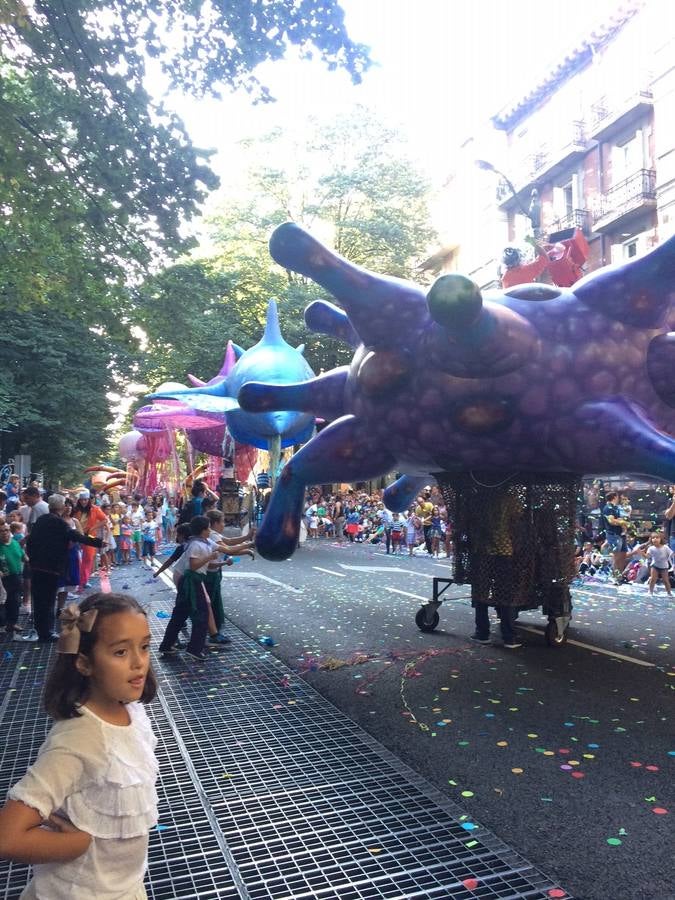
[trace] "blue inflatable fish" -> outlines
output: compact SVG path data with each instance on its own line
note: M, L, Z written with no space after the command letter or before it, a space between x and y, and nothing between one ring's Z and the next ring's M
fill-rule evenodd
M172 386L172 391L161 390L148 396L151 399L173 399L181 401L195 410L214 413L226 413L228 427L232 436L236 441L267 450L274 444L283 448L308 441L314 432L315 417L303 412L278 410L272 406L266 411L251 413L240 408L237 398L240 388L250 382L262 382L279 385L308 381L314 377L314 372L303 357L304 345L294 348L285 341L280 331L276 301L269 301L265 331L260 341L252 347L242 352L229 374L193 388Z

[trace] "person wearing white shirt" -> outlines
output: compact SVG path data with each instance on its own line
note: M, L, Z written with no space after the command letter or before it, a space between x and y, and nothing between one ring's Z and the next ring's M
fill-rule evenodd
M147 861L149 831L158 823L156 781L159 767L154 753L156 741L143 705L155 698L156 682L150 666L148 621L142 607L128 595L99 593L88 596L79 607L74 603L64 609L56 659L45 684L44 706L55 722L30 769L9 791L7 803L0 812L0 857L33 866L33 876L19 900L146 900L143 882Z
M668 596L672 596L671 586L668 574L668 570L673 558L673 552L669 546L665 545L662 533L657 533L652 536L650 545L646 553L647 561L650 566L649 593L653 595L655 587L658 581L662 581L666 589Z

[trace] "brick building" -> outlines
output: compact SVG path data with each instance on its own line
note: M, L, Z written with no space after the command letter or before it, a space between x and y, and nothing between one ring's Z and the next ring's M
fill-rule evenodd
M675 232L675 4L662 0L625 4L612 18L596 30L533 86L532 91L500 110L491 121L501 136L502 150L491 161L499 172L507 173L516 191L515 198L503 180L497 183L496 220L501 220L502 244L522 241L532 225L522 212L529 208L532 189L537 189L541 206L541 229L544 235L574 226L582 228L591 249L585 271L640 255ZM458 268L470 275L483 287L496 285L496 264L502 248L474 246L475 240L464 233ZM474 174L472 181L492 178L492 189L496 182L494 173ZM481 156L478 137L470 147L474 157Z

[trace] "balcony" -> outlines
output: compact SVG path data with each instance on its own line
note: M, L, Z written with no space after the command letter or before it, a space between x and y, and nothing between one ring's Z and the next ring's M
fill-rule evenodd
M561 136L559 140L552 143L542 143L537 151L522 159L517 168L519 176L514 180L516 189L522 203L527 207L532 188L544 181L552 179L571 168L586 152L585 123L579 120L571 123L568 131ZM500 206L506 209L516 204L506 184L501 180L497 189L497 201Z
M656 173L654 169L641 169L625 180L614 186L606 193L601 196L599 204L593 209L592 218L592 227L594 232L611 231L627 223L627 221L639 214L656 208L656 193L655 189Z
M591 107L589 137L597 141L608 141L632 121L639 119L642 115L653 107L653 99L651 89L644 88L634 92L622 101L608 98L604 96L597 99Z
M550 224L548 230L551 232L557 232L569 229L580 229L587 238L590 234L590 211L586 209L573 209L564 216L554 219Z

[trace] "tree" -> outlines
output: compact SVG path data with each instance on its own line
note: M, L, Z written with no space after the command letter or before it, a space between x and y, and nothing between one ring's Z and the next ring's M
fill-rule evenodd
M259 339L269 298L279 299L282 333L290 344L306 343L306 357L316 372L349 362L352 352L338 341L308 332L303 321L304 306L323 293L313 282L279 268L270 258L267 246L271 228L291 218L319 235L354 262L396 276L414 278L418 261L425 257L434 237L428 206L428 186L406 156L401 140L366 110L358 107L353 113L326 124L316 123L314 135L305 143L286 131L276 130L259 141L246 141L251 168L236 201L230 192L209 221L214 253L207 259L175 266L142 285L134 307L149 340L150 353L144 377L152 385L168 378L183 380L188 370L208 377L217 371L228 338L247 347ZM280 162L272 168L267 162L271 158ZM198 370L199 353L204 363Z
M0 245L11 264L0 265L0 294L16 305L56 302L73 309L82 281L94 277L108 289L88 294L88 301L123 302L122 293L110 289L150 267L187 249L191 243L180 231L182 223L196 215L208 191L218 182L208 167L208 153L194 148L180 119L149 95L144 85L150 58L157 62L171 86L199 96L229 87L245 87L256 100L270 99L269 92L251 72L262 61L281 58L292 43L309 56L313 46L330 67L344 66L356 81L369 62L364 48L349 41L337 0L212 0L197 4L189 0L38 0L28 7L19 0L0 0Z
M83 477L83 468L108 457L110 453L105 430L111 416L105 394L115 388L121 375L131 363L126 346L114 346L108 337L94 331L76 319L65 317L53 310L43 309L35 311L17 312L6 319L0 332L0 359L4 360L0 373L0 421L2 425L2 461L21 453L30 453L34 470L41 471L52 481L62 478L78 481Z
M163 72L169 87L200 95L244 86L255 100L270 100L269 91L251 74L258 63L281 58L292 44L308 57L315 51L332 68L345 67L356 82L369 63L365 49L349 40L337 0L70 0L0 0L0 308L14 310L30 336L39 328L41 352L52 364L28 374L25 353L34 345L33 338L3 324L3 370L0 376L0 405L5 404L3 455L21 446L54 474L82 459L89 461L101 450L103 435L89 427L94 420L101 430L107 418L105 393L117 364L115 345L129 353L134 294L129 289L194 245L183 224L200 213L202 202L218 182L208 165L209 153L193 147L181 120L145 89L151 62ZM79 395L67 372L59 379L57 361L64 367L74 364L67 350L79 327L78 337L96 357L96 373L85 379ZM87 420L59 436L57 426L66 426L58 404L61 391L71 415L86 408ZM44 382L51 388L40 397L38 387Z

